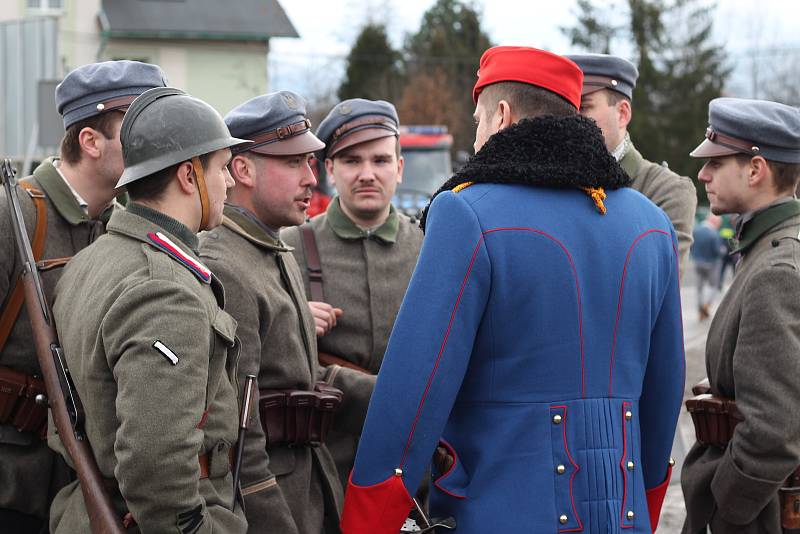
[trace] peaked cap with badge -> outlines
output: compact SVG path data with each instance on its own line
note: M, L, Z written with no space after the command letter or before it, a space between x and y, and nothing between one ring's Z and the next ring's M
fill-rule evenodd
M236 107L225 116L225 122L233 135L252 141L249 145L240 147L233 152L251 151L259 154L276 156L306 154L322 149L324 145L311 131L311 122L306 116L306 103L303 97L290 91L280 91L255 97Z
M776 102L761 100L722 97L712 100L709 104L709 126L706 131L705 140L689 154L693 157L705 158L739 154L754 156L760 155L769 160L785 163L800 163L800 109Z
M584 95L604 89L609 89L622 94L631 100L638 76L638 70L634 64L622 57L604 54L572 54L566 56L577 64L584 74L583 84L581 94Z
M71 71L56 88L55 97L58 112L62 115L65 129L77 122L99 114L114 110L125 111L138 96L149 89L166 86L167 81L163 71L156 65L136 61L118 60L84 65Z
M373 101L360 98L355 98L340 102L332 109L320 124L317 130L317 135L326 145L325 151L318 154L318 159L331 158L346 148L361 143L390 136L399 137L399 120L397 112L393 104L380 100Z

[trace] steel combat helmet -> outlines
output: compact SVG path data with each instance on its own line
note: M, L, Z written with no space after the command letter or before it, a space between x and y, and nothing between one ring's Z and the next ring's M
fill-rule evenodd
M146 91L133 101L124 117L120 132L125 170L116 186L119 188L185 161L191 161L197 176L202 209L201 229L205 228L209 217L208 198L203 169L198 157L218 150L251 143L249 141L232 137L222 118L216 110L202 100L193 97L178 88L162 87Z

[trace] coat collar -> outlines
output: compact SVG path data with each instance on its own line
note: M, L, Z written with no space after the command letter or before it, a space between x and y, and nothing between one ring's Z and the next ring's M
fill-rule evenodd
M644 162L644 159L640 152L636 149L632 142L619 162L620 165L624 172L633 179L637 176Z
M378 241L388 244L395 244L399 228L399 218L394 206L390 204L390 211L388 217L384 223L376 229L368 230L362 229L350 220L341 208L339 196L337 196L330 203L326 211L327 221L329 225L335 234L342 239L349 240L356 240L373 238Z
M771 230L785 221L800 214L800 201L794 199L787 202L783 202L773 205L758 213L751 219L745 223L741 231L741 235L738 242L734 243L732 248L731 255L740 252L744 253L750 248L763 236Z
M271 250L282 252L286 252L294 250L279 239L274 237L255 220L255 215L248 216L249 212L238 207L235 208L229 205L225 205L223 213L224 215L222 224L233 232L260 247Z
M480 150L451 178L436 192L431 200L442 191L452 190L463 184L471 182L480 183L515 184L552 188L594 188L615 189L630 186L631 180L607 149L601 131L592 120L578 115L559 117L547 115L524 119L492 135ZM423 231L430 203L423 212L420 224Z
M79 203L55 165L56 158L52 157L43 161L33 172L33 176L57 211L70 225L75 226L91 220ZM120 204L114 203L104 210L97 219L104 223L108 222L115 204L118 209ZM127 202L127 193L123 193L119 198Z

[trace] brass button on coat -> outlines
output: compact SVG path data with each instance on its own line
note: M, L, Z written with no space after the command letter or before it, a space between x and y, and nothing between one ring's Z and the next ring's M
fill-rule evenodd
M627 468L630 472L631 471L634 469L634 462L632 461L628 461L627 464Z
M554 424L560 424L562 421L562 416L559 414L557 414L553 416L553 420L552 418Z
M632 419L632 413L630 410L625 412L625 419L629 421L630 420Z
M562 464L561 464L557 466L556 470L558 474L564 474L566 470L565 466Z
M567 523L568 519L569 518L565 515L561 515L559 518L559 522L562 524L563 524Z
M634 512L632 511L628 511L626 515L626 516L628 520L632 520L634 517Z

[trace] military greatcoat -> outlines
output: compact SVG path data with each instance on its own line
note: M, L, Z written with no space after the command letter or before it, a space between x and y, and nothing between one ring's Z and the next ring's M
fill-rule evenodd
M665 165L661 165L644 159L628 138L626 142L626 151L619 164L633 180L631 187L647 197L666 213L673 225L677 235L680 260L680 274L684 273L693 239L694 218L697 204L696 189L692 181L687 177L681 176L672 171Z
M248 374L257 375L260 389L294 389L312 391L316 381L323 380L344 391L344 399L333 425L360 430L375 378L337 366L319 368L314 324L303 289L301 275L290 249L249 212L227 206L222 226L201 235L201 258L223 279L228 297L226 309L238 321L242 350L239 369L240 379ZM318 447L275 445L267 448L259 414L256 409L247 434L242 471L242 488L251 533L268 532L318 534L324 526L326 532L336 532L342 501L342 489L332 457L325 445Z
M649 534L668 478L668 460L683 390L683 351L676 237L666 216L641 194L624 186L629 181L607 150L598 127L586 117L541 117L523 120L494 134L433 200L427 217L423 247L392 333L370 406L347 493L342 525L345 534L396 534L411 506L410 500L440 438L456 461L448 467L432 466L431 515L455 517L458 532L547 533L564 532ZM606 199L595 190L591 199L580 187L605 187Z
M38 437L31 434L22 434L10 425L0 425L0 509L10 509L43 519L47 518L50 503L56 492L70 480L70 471L60 458ZM99 220L91 220L84 211L51 160L45 160L26 181L45 194L47 214L46 239L42 259L69 258L102 234L111 209L103 213ZM23 305L6 344L0 353L0 366L5 366L29 375L41 375L32 339L32 330ZM4 192L0 191L0 312L4 309L21 272L21 264L11 225L8 203ZM36 227L36 209L30 196L20 187L19 196L27 229L31 240ZM62 273L61 267L41 272L45 294L52 298L54 288Z
M800 374L800 219L800 202L794 200L767 208L745 224L737 249L742 255L732 284L721 302L710 326L706 348L706 366L712 394L734 399L745 420L737 425L731 441L724 449L697 443L688 454L680 475L688 512L683 533L705 532L706 525L710 525L713 533L764 533L777 534L781 533L778 490L792 471L800 465L800 420L797 416L800 394L797 378Z
M323 289L326 302L343 310L335 328L318 340L319 350L332 354L358 365L374 374L378 373L393 325L417 259L423 236L416 221L398 212L391 205L389 216L382 226L368 232L359 228L342 211L338 196L329 204L327 212L312 219L310 224L314 232L323 274ZM328 445L344 485L353 464L360 433L348 433L335 429ZM311 299L306 253L298 226L283 230L281 237L291 246L302 271L306 295Z
M196 258L197 236L175 219L133 202L126 210L115 210L108 224L108 233L71 260L56 288L54 314L66 358L86 413L86 432L101 474L118 487L112 497L120 518L130 511L141 533L244 533L247 525L241 507L231 510L234 496L229 454L237 439L238 403L235 382L239 346L235 337L236 323L223 309L225 292L216 277ZM52 507L51 532L58 534L90 532L83 496L76 480L59 492ZM51 433L48 444L65 454L58 438ZM207 476L203 478L200 455L205 457Z

